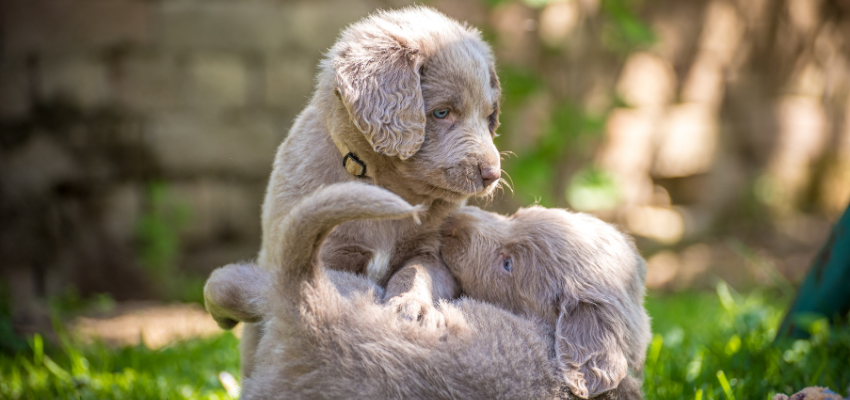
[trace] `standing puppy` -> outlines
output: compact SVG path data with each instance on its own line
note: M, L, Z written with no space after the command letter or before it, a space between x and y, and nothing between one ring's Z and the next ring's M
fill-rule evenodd
M478 31L427 8L413 7L395 11L379 12L347 28L321 63L315 92L307 108L299 115L276 157L263 208L263 239L258 264L270 272L289 262L273 256L287 232L280 231L281 223L300 200L324 185L355 180L381 186L412 204L428 205L420 226L408 219L387 221L362 220L343 223L327 238L319 256L327 267L363 274L386 288L385 299L405 317L432 326L440 323L442 315L432 310L434 300L454 297L459 290L439 256L439 227L444 217L470 197L490 195L500 180L500 156L492 141L498 124L500 88L489 46L483 42ZM263 329L257 324L246 325L242 341L243 375L251 376L253 355ZM228 308L207 297L207 307L222 327L231 327L239 320L223 311Z

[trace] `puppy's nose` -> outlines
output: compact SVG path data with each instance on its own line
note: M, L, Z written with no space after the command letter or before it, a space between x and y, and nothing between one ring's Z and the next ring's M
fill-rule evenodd
M479 167L483 185L486 187L495 182L499 180L501 175L501 171L499 167L493 166L481 166Z

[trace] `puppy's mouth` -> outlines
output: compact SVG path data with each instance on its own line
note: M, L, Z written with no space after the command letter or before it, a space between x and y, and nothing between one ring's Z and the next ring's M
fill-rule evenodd
M483 186L479 183L475 183L469 186L444 184L433 184L429 185L433 191L439 195L439 197L455 202L460 202L468 199L472 197L486 197L492 195L497 187L499 186L499 182L494 182L487 186Z
M477 193L473 191L473 192L462 191L462 189L458 189L450 188L440 185L441 186L430 184L430 189L437 197L453 202L458 203L468 199L469 198L477 195Z

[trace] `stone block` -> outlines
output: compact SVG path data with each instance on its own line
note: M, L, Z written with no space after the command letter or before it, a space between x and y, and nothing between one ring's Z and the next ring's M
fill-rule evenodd
M30 109L32 102L30 90L30 78L26 63L22 60L17 59L13 60L6 60L0 61L0 118L6 119L11 118L21 118L26 116Z
M282 140L287 128L286 124L276 116L260 112L235 112L220 114L181 112L159 114L154 116L146 127L146 137L151 148L164 170L171 175L188 176L205 173L214 173L258 179L264 179L271 173L271 167L276 148Z
M455 19L468 22L476 26L480 26L485 24L487 19L488 14L487 4L477 0L437 0L429 4L434 8ZM415 2L403 1L398 1L395 3L402 3L397 6L402 7L411 4Z
M10 199L38 199L46 197L57 183L79 179L82 174L80 167L71 153L62 143L46 135L35 135L22 146L12 153L4 156L0 161L0 190Z
M178 182L172 183L169 188L167 202L170 207L186 208L189 212L188 223L181 230L181 240L189 247L202 246L213 242L230 241L259 238L260 232L260 210L265 186L261 183L246 183L208 179L203 179L198 181Z
M288 32L295 46L303 50L305 56L314 59L316 64L322 53L332 46L342 29L381 7L386 6L377 2L341 0L329 0L321 2L294 2L289 4L285 12L291 21Z
M255 236L251 238L241 239L237 241L222 241L208 242L205 246L194 248L182 254L180 262L181 269L190 273L202 276L207 276L216 268L235 262L256 259L260 245L260 234L258 230Z
M74 102L83 107L93 107L107 103L110 99L110 89L106 66L98 60L93 58L71 56L67 57L48 57L42 60L39 67L39 83L38 94L42 99L61 98Z
M139 185L130 183L123 183L111 187L105 195L103 206L103 219L104 229L112 239L120 243L131 243L135 236L136 232L136 226L142 210L143 201L142 197L143 193Z
M188 67L188 77L187 102L190 106L201 108L237 107L246 105L248 90L248 72L244 60L235 55L222 53L215 54L203 54L192 57Z
M149 37L150 11L151 2L138 0L88 0L84 1L64 0L36 1L32 0L11 0L0 3L0 13L3 47L7 53L20 53L100 48L128 44L139 44L146 43Z
M308 103L315 83L315 75L317 71L317 60L298 57L289 57L282 55L267 57L265 65L265 74L266 78L265 93L267 104L297 112Z
M277 49L285 42L290 21L281 3L272 1L250 0L236 2L226 1L196 1L176 0L156 3L154 26L156 40L167 48L178 49L261 50Z
M157 54L131 54L121 60L115 82L118 99L130 109L143 111L172 109L180 106L183 87L183 71L176 58Z

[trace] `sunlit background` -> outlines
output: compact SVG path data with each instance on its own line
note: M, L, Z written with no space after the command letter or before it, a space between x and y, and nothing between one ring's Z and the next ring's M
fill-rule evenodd
M202 283L214 267L255 257L260 237L260 208L275 149L310 96L317 63L343 27L377 9L411 4L394 0L160 0L7 0L0 3L0 258L1 338L49 330L52 316L93 309L114 319L75 318L72 327L86 336L158 348L179 338L219 332L199 307ZM649 266L647 285L653 296L712 289L721 281L740 292L768 288L788 301L850 199L850 0L437 0L424 3L479 28L495 51L503 91L499 149L506 152L503 165L509 183L486 208L506 214L531 203L590 212L633 234Z

